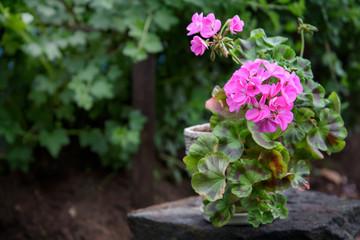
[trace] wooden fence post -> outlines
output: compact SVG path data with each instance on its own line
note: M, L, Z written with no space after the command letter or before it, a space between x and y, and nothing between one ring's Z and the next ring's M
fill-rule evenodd
M154 140L155 124L155 59L154 55L149 55L148 59L132 65L132 96L133 108L140 110L143 115L146 116L147 120L145 124L144 129L141 135L142 141L139 147L139 149L133 160L133 183L132 196L133 206L137 208L149 206L153 203L154 187L154 181L153 172L155 165L155 144Z

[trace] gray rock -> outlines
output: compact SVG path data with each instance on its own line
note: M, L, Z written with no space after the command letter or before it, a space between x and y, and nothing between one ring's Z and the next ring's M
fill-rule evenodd
M353 239L360 231L360 200L342 200L334 196L330 196L319 192L311 191L300 192L298 191L292 191L287 195L289 213L288 218L284 220L277 219L273 223L254 228L251 226L225 226L221 228L214 227L212 224L205 221L199 209L201 202L200 197L191 197L181 200L157 205L147 208L134 211L128 214L128 222L133 234L135 238L140 240L144 239L148 240L153 239L189 240L194 239L219 240L223 239L254 240L265 239L316 240Z

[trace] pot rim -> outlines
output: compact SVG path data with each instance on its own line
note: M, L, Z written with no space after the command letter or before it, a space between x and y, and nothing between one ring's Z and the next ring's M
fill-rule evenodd
M210 129L210 123L203 123L205 124L201 124L188 127L184 129L184 136L189 137L196 137L196 138L205 134L211 134L211 132L205 131L200 131L197 129L203 129L207 128Z

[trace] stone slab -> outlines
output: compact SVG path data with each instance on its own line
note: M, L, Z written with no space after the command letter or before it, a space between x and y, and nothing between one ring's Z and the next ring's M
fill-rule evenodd
M236 239L241 240L280 239L303 240L312 240L353 239L360 231L360 200L342 200L336 197L313 191L307 191L303 192L295 191L291 191L286 194L288 199L287 207L289 210L288 218L284 220L277 219L273 223L254 228L251 226L225 226L221 228L214 227L211 223L206 222L203 218L200 208L201 201L200 197L191 197L176 201L153 206L147 208L134 211L128 214L128 222L135 239L146 240L156 239L163 240L167 239L176 240L206 239L227 240Z

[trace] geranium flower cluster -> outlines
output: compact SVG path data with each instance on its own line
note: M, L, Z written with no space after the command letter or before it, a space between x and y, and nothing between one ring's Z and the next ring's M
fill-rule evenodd
M293 119L292 107L297 95L302 93L303 89L299 79L294 72L290 73L276 63L271 63L265 60L257 59L254 62L250 61L244 64L239 70L235 71L231 78L224 87L225 92L227 97L226 101L229 107L229 112L239 112L240 108L245 104L252 107L245 112L245 119L255 122L258 127L260 132L275 132L278 126L284 131Z
M191 35L196 34L200 32L200 34L204 39L200 38L199 36L195 36L192 40L190 49L194 52L196 56L202 55L209 46L209 42L204 40L212 37L217 34L221 27L221 21L215 18L215 16L212 12L205 17L203 17L203 13L195 13L192 17L192 23L189 24L186 29L189 31L188 36ZM238 14L231 19L228 20L225 25L229 25L229 29L223 34L225 35L228 30L233 34L243 31L244 22L240 19ZM220 40L223 36L217 36L217 39Z

